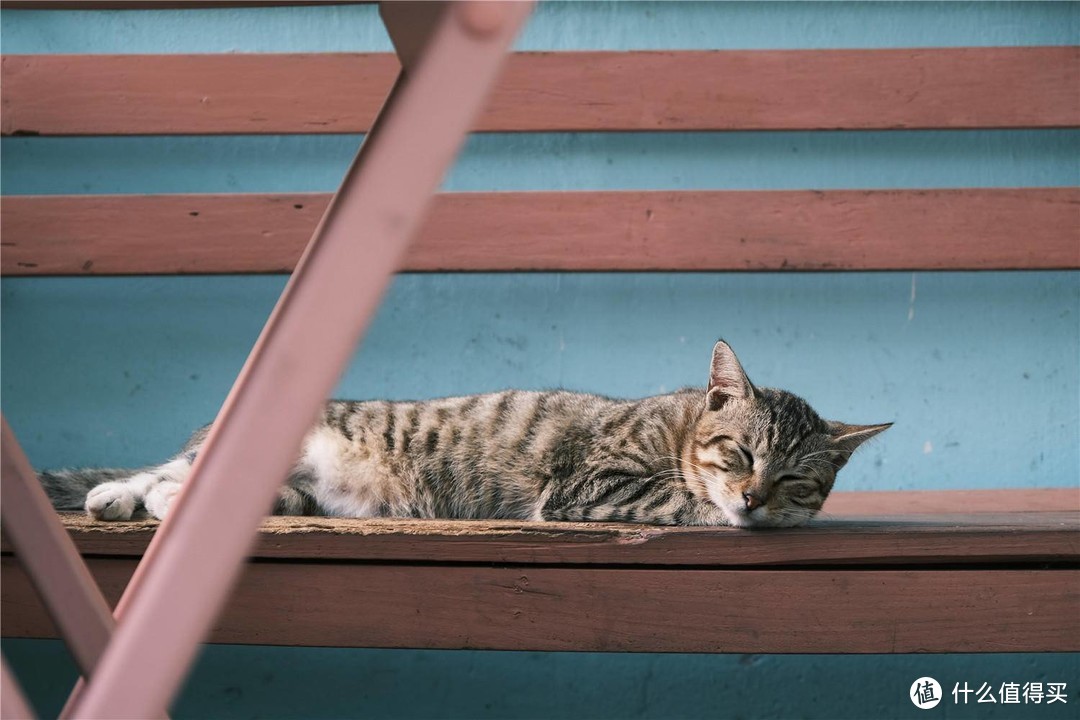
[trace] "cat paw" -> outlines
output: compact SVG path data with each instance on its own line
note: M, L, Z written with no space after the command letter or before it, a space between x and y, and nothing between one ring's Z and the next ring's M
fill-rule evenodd
M168 513L174 500L182 486L180 482L170 481L161 481L154 485L146 494L144 502L147 512L158 520L163 520Z
M136 500L135 495L126 483L116 482L107 482L96 486L89 491L86 499L85 508L89 516L97 520L114 521L125 521L131 518L136 506Z

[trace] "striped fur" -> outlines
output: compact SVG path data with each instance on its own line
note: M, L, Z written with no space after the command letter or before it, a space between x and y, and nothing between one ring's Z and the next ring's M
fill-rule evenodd
M532 520L611 521L689 525L784 526L801 524L816 514L833 484L836 472L860 443L888 426L848 426L822 420L803 400L785 391L753 388L729 347L721 341L715 348L708 387L630 401L562 391L542 392L515 391L414 402L329 401L317 425L305 438L301 454L279 496L274 513L348 517L497 518ZM114 470L95 478L94 471L47 473L41 477L58 507L72 508L73 497L86 492L85 509L96 518L122 521L143 506L154 517L165 516L209 432L199 430L180 454L162 466L123 476Z

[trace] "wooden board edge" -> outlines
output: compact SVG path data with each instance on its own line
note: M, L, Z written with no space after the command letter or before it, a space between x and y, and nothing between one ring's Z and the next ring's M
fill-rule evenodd
M441 194L417 241L411 245L401 270L405 272L487 271L757 271L979 270L1080 268L1080 243L1076 242L1075 209L1080 200L1080 187L878 190L685 190L681 191L479 192ZM290 272L329 202L329 194L238 194L3 196L4 235L0 269L5 276L258 273Z
M1080 648L1080 570L1018 571L1014 570L776 571L484 567L346 566L275 563L249 565L211 637L211 642L305 646L627 652L858 653L1075 651ZM49 637L51 626L19 568L8 558L1 560L4 636ZM89 566L111 600L117 597L136 566L133 560L92 559Z

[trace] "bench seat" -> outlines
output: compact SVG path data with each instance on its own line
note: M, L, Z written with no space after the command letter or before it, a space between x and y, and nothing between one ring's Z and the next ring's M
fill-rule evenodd
M304 517L270 518L264 523L242 580L210 637L213 642L244 644L529 650L770 653L775 652L1007 652L1080 651L1080 489L836 493L822 516L807 528L753 531L724 528L671 528L623 524L474 521L358 520ZM68 512L63 521L110 602L116 602L153 535L157 522L98 523ZM7 546L2 559L3 635L16 637L54 637L56 631Z

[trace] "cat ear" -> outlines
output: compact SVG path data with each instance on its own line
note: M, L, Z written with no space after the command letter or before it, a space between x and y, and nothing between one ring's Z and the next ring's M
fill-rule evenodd
M725 341L721 340L715 344L711 362L709 383L706 398L706 409L711 410L716 410L723 406L729 399L738 398L746 398L753 395L754 389L733 351Z
M834 448L834 453L832 459L837 470L843 467L857 448L866 441L891 427L892 423L873 425L854 425L833 421L828 422Z

